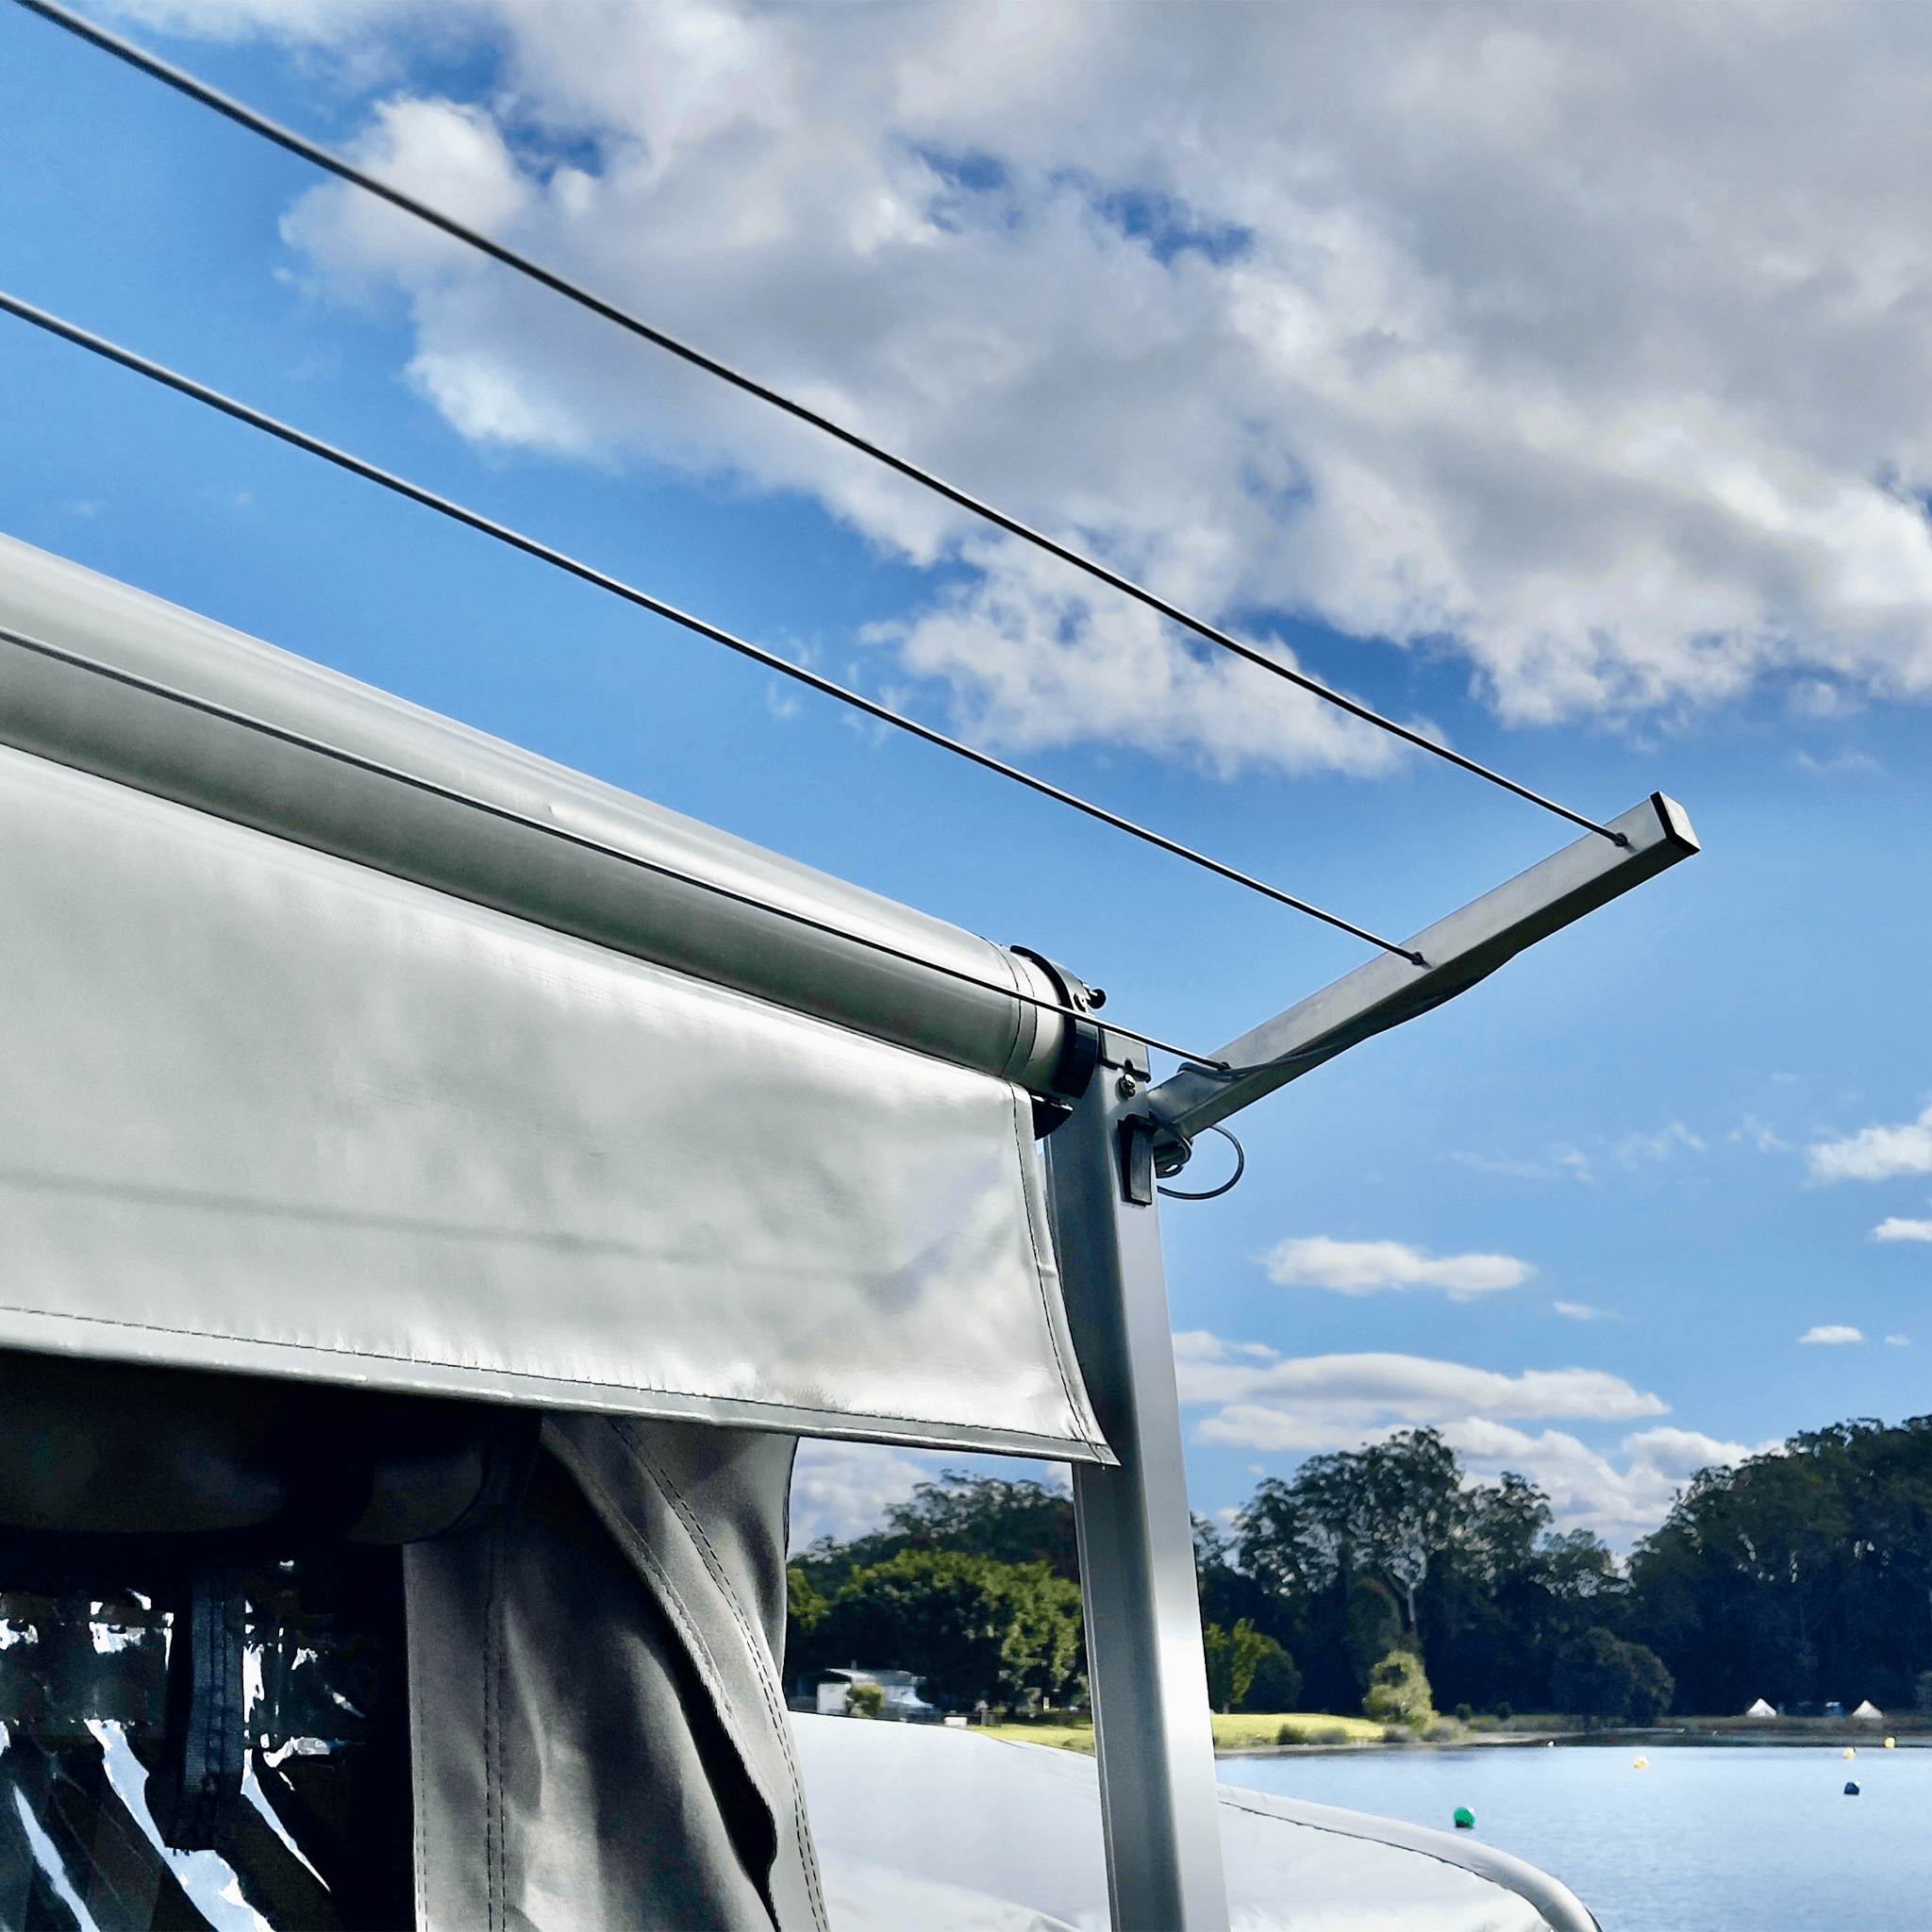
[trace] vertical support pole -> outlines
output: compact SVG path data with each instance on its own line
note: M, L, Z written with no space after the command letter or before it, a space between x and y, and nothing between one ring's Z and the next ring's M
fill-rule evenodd
M1116 1932L1225 1932L1228 1924L1208 1700L1172 1342L1152 1174L1144 1050L1106 1035L1099 1068L1076 1111L1047 1141L1050 1208L1072 1333L1086 1384L1119 1468L1074 1467L1074 1495L1112 1921Z

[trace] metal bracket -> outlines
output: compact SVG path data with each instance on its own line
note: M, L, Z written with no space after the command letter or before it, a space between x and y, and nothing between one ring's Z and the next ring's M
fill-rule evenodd
M1101 1056L1101 1031L1091 1020L1075 1019L1065 1029L1061 1049L1047 1083L1049 1092L1033 1096L1035 1139L1045 1139L1070 1117L1074 1106L1085 1095ZM1012 946L1008 950L1041 967L1067 1005L1086 1013L1105 1004L1106 992L1090 987L1068 969L1041 953L1025 946Z

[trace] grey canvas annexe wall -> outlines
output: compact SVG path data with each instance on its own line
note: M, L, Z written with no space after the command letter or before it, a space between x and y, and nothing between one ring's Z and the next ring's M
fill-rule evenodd
M1074 1366L1042 1208L1027 1094L1051 1081L1062 1022L999 989L1053 996L1037 969L998 947L508 746L23 544L0 542L0 1345L1076 1459L1109 1459ZM861 934L913 957L898 960L837 935ZM775 903L833 929L820 932L761 909Z

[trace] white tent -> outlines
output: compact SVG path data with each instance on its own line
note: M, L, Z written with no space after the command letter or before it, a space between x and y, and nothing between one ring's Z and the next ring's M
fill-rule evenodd
M1885 1713L1877 1707L1868 1699L1861 1702L1850 1714L1854 1720L1872 1722L1884 1722Z
M1776 1709L1760 1696L1743 1713L1746 1717L1765 1719L1774 1718L1778 1715Z

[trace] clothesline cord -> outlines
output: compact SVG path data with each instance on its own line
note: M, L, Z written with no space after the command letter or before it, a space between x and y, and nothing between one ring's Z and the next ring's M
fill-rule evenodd
M871 716L1249 890L1420 965L1421 956L1367 929L899 712L537 540L428 490L5 291L0 291L0 309L497 541L563 571Z
M276 145L383 200L624 330L812 427L1153 610L1193 634L1350 715L1622 846L1628 842L1622 834L1383 714L1210 624L1124 575L988 503L834 420L647 322L314 142L194 76L51 0L18 0L18 4Z

